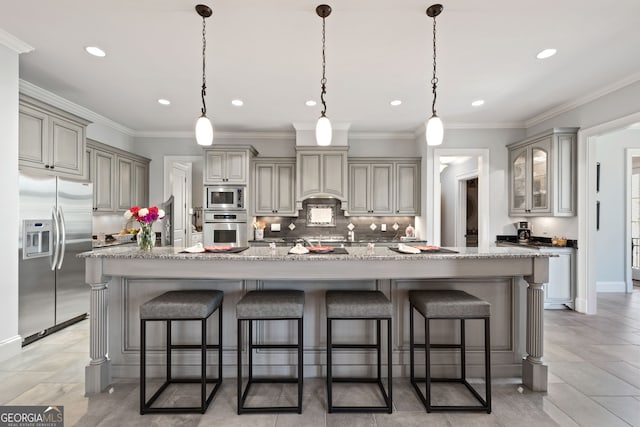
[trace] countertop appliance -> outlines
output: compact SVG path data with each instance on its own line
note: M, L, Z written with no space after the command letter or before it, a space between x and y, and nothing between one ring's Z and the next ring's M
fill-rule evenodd
M245 186L206 186L204 190L205 202L205 209L223 211L231 211L235 210L242 211L246 209L245 204Z
M525 243L529 241L531 237L531 230L529 227L529 223L526 221L519 221L518 224L517 232L518 240L520 243Z
M204 211L203 238L204 246L219 245L244 246L248 246L247 231L247 215L246 211Z
M38 338L86 317L89 310L89 287L85 282L85 262L75 255L92 249L92 223L93 187L91 183L67 180L57 177L20 174L19 179L19 244L18 248L19 268L19 332L25 345Z

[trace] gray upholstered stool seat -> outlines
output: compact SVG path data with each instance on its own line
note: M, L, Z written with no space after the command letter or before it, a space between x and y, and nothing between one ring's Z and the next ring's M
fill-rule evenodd
M287 412L302 413L302 407L304 355L303 344L304 292L295 290L264 290L247 292L236 305L237 327L237 414L252 413L276 413ZM297 350L297 377L255 377L253 371L253 357L254 349L268 349ZM246 400L254 383L297 383L297 406L246 406ZM297 325L297 342L293 344L286 344L254 343L254 321L294 321ZM243 323L248 323L248 341L247 349L248 379L246 387L244 387L242 358L243 352L243 333L245 329Z
M173 320L188 319L198 319L207 318L219 307L223 300L223 292L215 290L190 290L188 291L170 291L148 301L140 306L140 318L162 320L169 319Z
M431 290L427 291L409 291L409 299L412 305L424 316L429 318L474 317L481 317L490 316L490 305L488 302L462 291L456 290Z
M490 327L490 303L465 292L457 290L414 290L409 292L410 314L410 380L425 407L427 412L438 411L482 411L491 412ZM466 371L466 351L465 322L475 319L483 320L484 326L484 342L485 394L484 399L467 380ZM463 384L480 404L476 405L432 405L432 386L433 382L459 383ZM431 353L432 349L460 349L460 375L456 377L431 377ZM431 342L430 320L453 319L460 323L460 343L439 343L435 344ZM415 348L425 349L425 378L418 378L415 374ZM425 343L415 343L414 308L423 316ZM421 390L417 382L425 382L426 397Z
M349 291L334 290L326 292L326 309L328 318L357 318L361 319L366 318L388 318L392 317L392 304L383 293L376 291Z
M267 291L252 291L245 294L236 306L236 314L238 319L253 319L302 318L304 310L304 292L295 290L269 290Z
M195 412L204 413L222 384L222 340L223 324L222 310L224 295L223 291L211 290L182 290L167 292L144 303L140 307L140 414L151 413L186 413ZM146 393L146 332L147 322L159 322L166 323L166 378L164 382L148 400ZM171 384L182 384L185 383L200 384L200 406L168 406L158 407L152 405ZM200 368L200 375L196 378L174 378L172 372L172 354L173 350L199 350L201 359ZM200 332L201 340L199 344L172 344L172 322L178 321L198 321L200 325ZM207 344L207 320L216 310L218 314L218 344ZM207 376L207 349L217 349L218 369L217 378L211 378ZM207 385L213 383L214 387L207 395Z
M327 317L327 403L329 413L339 412L346 413L370 412L387 413L392 413L392 317L393 311L391 303L381 291L374 291L330 290L326 292L325 298ZM333 354L335 350L347 350L345 349L375 350L377 358L377 377L362 377L345 376L333 377ZM376 406L352 406L334 405L333 396L333 383L373 383L377 384L385 404ZM376 325L375 343L333 343L333 322L343 322L359 320L375 321ZM387 382L386 391L382 379L382 322L386 322L387 344Z

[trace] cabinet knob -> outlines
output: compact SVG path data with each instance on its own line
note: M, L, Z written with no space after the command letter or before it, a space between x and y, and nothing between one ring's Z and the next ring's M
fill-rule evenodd
M45 168L49 168L50 166L49 165L45 165Z
M50 169L54 169L54 166L52 165L51 164Z

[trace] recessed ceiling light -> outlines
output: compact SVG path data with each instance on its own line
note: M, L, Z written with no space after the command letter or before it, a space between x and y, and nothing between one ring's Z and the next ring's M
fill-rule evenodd
M161 98L156 101L159 103L159 104L167 106L171 104L170 100Z
M106 55L105 51L98 47L94 46L87 46L86 48L85 46L85 51L90 54L97 57L105 57Z
M316 105L316 101L313 100L309 100L305 102L305 105L311 107Z
M235 99L231 101L232 105L239 107L239 106L243 106L243 101L239 99Z
M475 107L482 106L485 102L484 100L480 99L472 102L471 105Z
M390 105L393 106L398 106L402 104L402 101L400 100L392 100L391 102L390 100Z
M539 59L545 59L550 57L556 54L558 50L551 48L548 49L545 49L539 52L536 56Z

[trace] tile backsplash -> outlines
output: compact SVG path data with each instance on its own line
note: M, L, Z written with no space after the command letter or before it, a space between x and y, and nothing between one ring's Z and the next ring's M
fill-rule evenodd
M264 238L290 238L313 237L347 237L349 223L354 224L354 240L378 240L383 239L387 240L398 239L405 234L405 230L408 225L415 226L415 218L411 216L404 217L392 216L387 217L359 216L346 216L340 207L341 203L338 199L324 198L315 198L303 201L303 209L299 211L299 217L257 217L256 220L264 222L267 226L264 230ZM315 205L322 204L335 206L336 216L336 225L332 227L307 225L307 212L309 204ZM271 224L280 224L280 231L271 231ZM295 226L294 230L289 230L289 226L292 222ZM399 226L397 231L392 228L395 223ZM386 231L382 231L382 224L386 224ZM375 230L370 229L372 224L376 225Z

